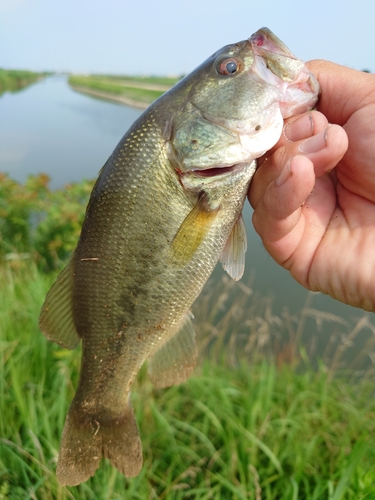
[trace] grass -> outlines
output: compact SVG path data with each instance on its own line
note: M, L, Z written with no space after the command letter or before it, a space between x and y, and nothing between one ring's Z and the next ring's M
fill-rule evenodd
M19 90L33 83L46 75L48 73L37 73L29 71L23 70L6 70L0 68L0 95L7 91L14 92Z
M10 260L0 266L0 416L0 499L193 499L358 500L375 498L375 407L373 370L370 364L358 383L357 365L344 375L341 369L348 347L343 348L335 363L335 371L322 361L314 369L309 361L309 347L294 346L293 356L284 354L287 345L294 342L309 318L313 317L311 303L298 318L275 318L269 300L258 297L250 287L225 280L222 286L207 288L194 309L202 357L194 375L182 385L158 391L153 388L144 369L140 373L132 396L143 444L144 466L139 477L127 480L105 461L94 477L77 487L67 488L59 486L55 477L55 470L60 438L65 416L77 382L80 352L65 350L46 340L38 329L37 316L45 294L52 281L52 276L41 272L28 260ZM366 320L350 326L337 322L342 333L338 346L366 329L369 333L366 350L371 349L372 325L366 315ZM290 334L282 345L278 334L283 329Z
M128 81L136 83L147 84L166 85L164 86L170 87L179 81L185 75L175 76L146 76L140 75L136 76L130 75L91 75L92 77L96 77L102 79L108 79L110 80L127 82Z
M164 76L146 76L138 75L140 76L126 75L100 74L95 74L89 76L92 78L98 78L96 79L115 81L121 83L131 82L133 83L142 84L161 85L169 87L173 86L176 83L184 76L170 76L172 77ZM75 75L72 76L75 77Z
M151 103L177 82L181 78L155 77L138 77L124 76L96 75L82 76L74 75L69 77L69 83L73 88L83 91L89 91L108 98L118 99L123 98L145 105L145 106Z

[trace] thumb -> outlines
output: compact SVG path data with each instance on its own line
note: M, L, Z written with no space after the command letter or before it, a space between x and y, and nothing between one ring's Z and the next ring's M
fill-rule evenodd
M340 125L344 125L353 113L365 106L370 102L370 97L375 91L375 75L369 74L327 61L321 60L313 60L306 64L308 68L317 78L321 87L321 95L317 107L327 118L330 123L335 123Z

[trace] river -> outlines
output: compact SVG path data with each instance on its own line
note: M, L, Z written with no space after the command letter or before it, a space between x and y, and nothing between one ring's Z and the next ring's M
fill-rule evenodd
M12 178L22 181L30 174L45 172L51 177L51 187L60 187L68 182L94 178L122 136L131 124L140 114L139 110L84 96L71 90L67 83L66 77L50 77L16 93L6 93L0 99L0 170L9 173Z
M75 92L68 86L66 76L54 76L39 82L19 92L12 94L7 93L0 97L0 171L9 173L12 178L23 182L29 174L44 172L51 176L51 187L60 187L69 182L95 178L98 172L116 145L133 121L140 115L141 111ZM252 287L256 292L273 297L273 308L279 314L286 308L293 313L300 311L306 302L308 292L291 278L288 272L281 268L268 256L251 224L251 208L247 202L244 212L244 216L248 238L248 247L246 263L245 283L252 277ZM350 319L362 316L364 312L340 303L317 292L312 298L312 307ZM223 274L219 266L215 272L216 277ZM324 330L330 331L329 323L325 323Z

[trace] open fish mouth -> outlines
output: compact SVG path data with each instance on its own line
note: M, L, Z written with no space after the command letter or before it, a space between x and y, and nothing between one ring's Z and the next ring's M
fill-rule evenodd
M319 93L320 88L317 80L313 74L309 72L305 66L304 62L295 57L294 55L282 41L267 28L262 28L255 33L249 38L255 57L255 63L252 70L262 79L277 86L283 90L289 101L293 100L298 101L298 98L292 99L293 94L300 92L306 94L305 103L309 101L309 95L311 103L310 107L312 107ZM285 118L297 113L298 109L298 105L292 106L286 106L281 102L281 108L283 112L283 117Z
M269 29L264 27L260 29L249 37L249 41L256 56L264 58L271 69L282 80L289 82L290 87L297 86L303 90L314 93L319 90L319 85L315 77L311 73L306 70L304 62L297 58L283 42ZM302 89L300 85L302 79L307 83L306 88ZM309 78L305 79L307 74Z
M238 168L238 165L231 165L233 166L223 167L214 167L205 169L193 170L192 171L196 176L203 177L215 177L224 174L230 173L234 171Z

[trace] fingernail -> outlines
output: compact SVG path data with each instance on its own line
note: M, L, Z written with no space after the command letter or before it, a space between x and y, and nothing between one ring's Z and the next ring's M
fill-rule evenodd
M282 170L280 175L276 179L276 185L280 187L281 186L290 178L292 174L291 171L290 166L291 160L289 160Z
M327 142L328 128L318 134L308 139L300 144L299 148L298 148L300 152L307 154L311 153L315 153L323 149L327 146Z
M314 122L311 114L306 114L292 122L287 123L284 129L284 135L286 139L293 142L301 140L305 138L313 135L314 131Z

